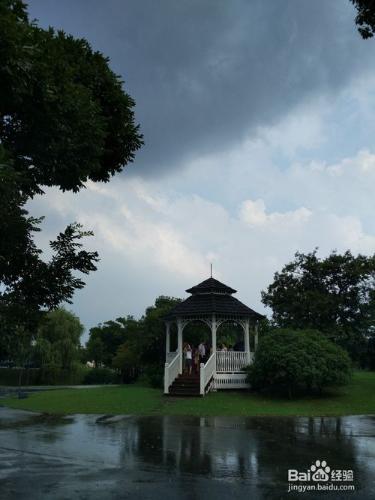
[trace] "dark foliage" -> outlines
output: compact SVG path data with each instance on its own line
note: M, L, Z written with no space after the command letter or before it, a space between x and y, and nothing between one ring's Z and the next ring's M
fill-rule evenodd
M94 361L96 366L103 364L108 367L112 366L112 362L120 346L125 343L128 339L132 337L132 332L138 329L138 322L133 317L129 316L125 318L118 318L115 320L111 320L90 329L89 335L89 339L86 345L88 358L90 361Z
M162 388L163 386L164 374L163 365L162 365L156 364L158 365L151 365L147 366L144 373L147 381L150 386L156 388Z
M375 33L375 0L351 0L351 1L357 9L357 13L355 21L359 32L364 39L367 39L373 37Z
M321 393L324 388L342 385L349 381L351 374L351 360L345 351L330 341L321 333L311 330L293 330L281 329L269 333L260 340L256 354L254 363L248 367L248 379L253 390L269 390L288 395L289 397L314 392Z
M29 195L40 191L41 186L58 186L64 190L78 191L87 180L106 181L134 158L134 153L142 145L142 139L134 122L133 106L135 101L123 91L121 80L109 68L108 59L98 52L93 52L87 40L75 38L61 31L43 30L28 20L25 4L19 0L3 0L0 5L0 141L11 157L15 171L22 175L22 190Z
M0 385L16 386L20 384L23 386L34 385L78 385L84 383L85 376L88 371L85 367L77 364L69 369L64 369L60 368L55 365L47 365L42 368L0 368Z
M25 3L20 0L0 0L0 360L10 356L21 361L43 313L71 300L75 291L83 287L84 283L77 273L88 274L96 269L97 253L83 250L81 240L92 233L72 223L51 242L52 257L49 262L43 260L41 250L36 247L33 237L36 231L40 231L41 218L32 218L25 208L27 201L36 194L43 194L43 186L55 186L62 190L78 191L88 181L107 181L131 161L143 141L133 115L134 100L123 90L123 82L109 68L108 59L98 52L94 52L86 40L74 38L60 31L44 30L29 21Z
M300 329L312 328L321 331L348 351L353 359L360 363L365 362L368 339L374 334L375 316L375 256L367 257L362 255L354 256L348 251L341 255L334 252L325 259L319 259L316 250L308 254L297 253L294 260L288 264L279 272L275 274L273 282L262 295L262 302L271 308L273 313L272 320L276 326Z
M94 368L87 372L83 380L83 384L110 384L119 382L119 378L117 373L115 371L108 368L103 367L101 368Z
M113 367L119 372L123 382L129 382L133 381L150 366L152 383L160 378L160 374L155 373L163 369L165 361L165 329L164 316L181 300L164 296L156 298L154 305L146 309L145 315L137 321L131 316L106 322L95 327L90 330L90 336L86 346L88 359L94 361L97 366L103 364L107 367Z

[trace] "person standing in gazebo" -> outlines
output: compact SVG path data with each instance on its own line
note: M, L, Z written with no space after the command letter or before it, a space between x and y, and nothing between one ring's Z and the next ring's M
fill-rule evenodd
M199 373L200 363L200 358L199 349L194 347L193 351L193 355L194 373L197 374Z
M185 354L185 360L187 372L190 376L192 372L192 361L193 363L192 354L192 349L190 345L190 344L187 343L184 350Z
M202 340L198 347L199 357L199 362L201 363L205 363L206 359L206 347L203 341Z

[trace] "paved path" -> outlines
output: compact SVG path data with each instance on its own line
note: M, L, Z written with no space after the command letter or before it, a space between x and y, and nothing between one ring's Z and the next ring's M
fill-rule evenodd
M0 386L0 398L3 398L15 393L21 392L25 392L29 393L49 390L70 389L90 389L104 387L108 387L108 384L97 384L95 385L60 385L28 386L20 386L22 387L14 386ZM115 387L120 385L117 385L111 383L111 387Z

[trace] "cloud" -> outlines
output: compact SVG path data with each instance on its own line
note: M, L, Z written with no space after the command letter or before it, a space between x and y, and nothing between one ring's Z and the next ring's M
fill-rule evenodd
M349 1L335 0L298 1L290 0L267 2L263 0L203 0L144 0L110 1L92 0L88 3L73 0L57 1L30 0L31 15L39 18L42 25L50 24L79 36L87 37L95 48L110 56L112 67L126 80L126 86L137 101L136 114L145 136L145 144L129 171L135 175L152 175L156 177L167 171L181 170L187 162L213 151L223 152L239 144L250 135L254 136L260 128L273 126L297 107L322 99L335 100L350 82L360 74L374 70L373 44L364 42L358 34L354 24L355 10ZM304 129L311 136L310 131L315 124L301 116L289 125L289 142Z
M230 211L221 200L214 201L195 194L172 191L151 180L132 179L125 181L120 178L105 186L90 183L85 191L77 195L48 190L46 196L34 200L32 210L34 214L49 213L53 221L52 226L47 219L43 234L52 237L56 231L56 221L67 222L77 220L96 232L90 246L99 250L101 258L99 269L88 281L86 288L78 294L74 306L87 325L91 325L109 318L129 314L139 315L160 294L184 296L184 290L209 276L209 263L213 262L215 276L239 290L239 297L254 308L263 311L259 294L272 280L273 274L292 258L296 250L308 252L318 246L322 256L335 249L341 252L350 249L355 253L372 254L375 248L375 231L366 231L362 223L361 204L357 203L356 214L337 214L327 201L336 194L337 186L332 180L339 178L341 186L351 190L354 200L360 200L361 184L352 183L355 171L366 177L373 175L372 168L373 154L361 151L357 155L332 165L293 165L283 173L284 183L281 187L285 200L293 200L294 208L271 210L272 194L264 199L247 197L238 200L236 210ZM297 195L302 185L312 184L326 188L316 192L313 198Z
M244 200L240 209L240 219L242 220L251 226L279 226L292 226L304 224L312 214L312 212L304 207L300 207L294 211L283 213L276 212L267 214L265 204L263 200L259 199L254 201L250 200Z
M76 294L73 308L88 326L125 314L139 315L160 294L183 296L185 289L207 277L212 261L215 276L239 290L239 298L261 312L260 293L272 280L274 272L291 260L296 251L309 252L317 246L322 257L334 249L373 254L375 247L374 201L375 167L373 108L375 104L375 73L372 41L363 42L354 26L355 10L349 1L334 0L269 2L240 0L159 0L120 0L80 2L30 0L31 15L39 17L43 26L50 24L90 40L94 46L110 56L112 67L126 79L126 87L137 101L136 112L147 142L132 167L106 185L89 183L79 195L48 189L45 196L30 203L33 216L47 215L42 233L35 235L43 248L68 223L76 219L96 233L86 245L99 251L101 258L98 271L87 278L87 287Z

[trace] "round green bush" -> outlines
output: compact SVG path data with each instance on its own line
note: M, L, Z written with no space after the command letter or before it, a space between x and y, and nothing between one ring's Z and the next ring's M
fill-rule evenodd
M321 393L325 387L331 387L345 384L350 380L351 372L351 362L347 353L341 348L327 339L323 334L314 330L296 330L281 329L273 331L261 338L256 353L254 363L247 368L249 383L254 390L270 390L291 396L298 394L316 392Z

